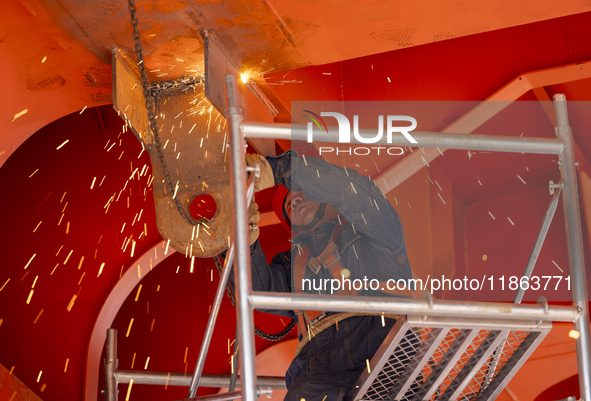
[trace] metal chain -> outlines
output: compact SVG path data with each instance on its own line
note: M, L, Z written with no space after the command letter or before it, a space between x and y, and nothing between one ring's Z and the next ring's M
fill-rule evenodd
M135 42L135 51L136 51L143 93L145 100L145 106L147 111L149 128L152 133L156 147L158 158L161 164L165 180L165 186L171 195L175 195L175 191L172 182L163 150L161 144L155 119L155 102L150 89L145 67L143 53L143 49L140 40L141 39L139 30L135 4L134 0L128 0L129 8L133 30L133 38ZM183 218L190 224L194 226L198 223L188 212L182 205L178 198L174 196L173 200L176 207ZM150 144L147 149L150 150Z
M295 327L296 323L296 319L291 319L290 323L280 332L276 334L270 334L263 331L257 327L254 328L255 334L261 338L271 341L278 341L284 337ZM219 255L214 256L214 261L219 274L222 275L223 264ZM226 289L228 297L230 298L232 305L236 306L235 305L235 297L233 291L231 287L228 282Z

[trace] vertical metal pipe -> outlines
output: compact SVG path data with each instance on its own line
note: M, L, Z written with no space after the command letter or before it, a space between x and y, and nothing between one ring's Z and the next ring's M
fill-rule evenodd
M574 144L572 134L568 119L566 100L564 94L557 94L553 97L555 109L557 126L556 131L557 136L565 141L565 147L560 153L560 162L561 180L563 184L563 206L565 217L568 252L572 291L573 304L581 309L582 313L575 323L575 328L581 335L576 341L578 373L581 398L586 401L591 401L591 339L589 315L587 285L584 261L581 218L576 167L575 167Z
M104 362L105 376L105 388L104 392L106 401L117 401L118 395L117 380L114 374L118 367L117 352L117 343L116 341L117 333L116 329L111 328L107 330L106 353L106 358Z
M561 190L561 189L555 192L552 198L535 243L526 266L523 276L530 278L544 241L556 210ZM521 303L525 291L520 284L519 286L513 302L518 304Z
M249 302L249 297L251 290L250 254L249 243L245 172L246 173L244 138L240 126L242 120L241 111L237 104L237 92L236 77L232 75L226 75L226 87L228 102L228 115L231 142L231 166L232 198L234 210L233 220L236 260L237 320L239 331L239 339L241 344L240 353L240 360L242 384L242 398L246 401L253 401L257 400L255 358L253 310Z

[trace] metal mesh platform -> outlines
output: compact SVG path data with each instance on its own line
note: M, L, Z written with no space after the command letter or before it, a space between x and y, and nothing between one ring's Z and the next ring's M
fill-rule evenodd
M349 401L360 400L401 400L405 401L430 400L461 400L474 401L494 400L539 344L552 327L551 322L527 321L461 319L429 318L409 316L399 319L370 363L370 370L365 370L348 397Z

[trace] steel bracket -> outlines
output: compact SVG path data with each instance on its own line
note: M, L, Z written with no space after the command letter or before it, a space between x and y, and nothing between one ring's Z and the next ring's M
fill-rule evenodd
M170 246L190 257L211 257L226 249L232 232L232 206L230 192L230 172L226 146L228 139L226 121L206 99L202 80L195 78L183 78L165 83L152 84L150 88L154 98L156 121L164 158L160 158L148 128L147 112L137 65L119 49L113 49L114 107L149 152L152 166L154 196L158 230L164 239L169 241ZM189 221L182 216L172 199L177 196L187 213L194 198L203 194L211 195L216 204L216 212L210 220L196 216L197 220ZM174 187L174 193L167 189L164 180L165 174L169 175Z

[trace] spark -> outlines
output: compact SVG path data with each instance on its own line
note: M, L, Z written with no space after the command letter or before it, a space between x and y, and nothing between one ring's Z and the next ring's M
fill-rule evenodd
M387 77L388 82L392 83L391 82L391 81L389 77Z
M142 284L140 284L137 291L135 299L135 302L137 302L139 298L140 293L142 288Z
M512 220L508 217L507 217L511 224L514 225L515 225Z
M66 231L66 235L69 234L70 222L70 221L67 222Z
M36 169L29 177L30 178L40 169Z
M166 245L165 251L165 255L167 255L168 250L170 242L170 239L168 239Z
M436 185L438 186L441 191L443 191L441 187L438 183L439 182L435 181Z
M187 346L185 351L184 358L184 362L182 363L186 363L187 362L188 348Z
M68 372L67 371L68 364L69 362L69 358L66 358L66 361L64 369L64 373Z
M10 278L8 278L4 284L0 289L0 293L8 283L10 280Z
M557 265L557 264L553 259L552 261L559 270L563 273L565 272Z
M440 153L443 157L443 154L439 148L437 146L437 149Z
M131 391L134 379L130 379L128 390L126 396L125 401L129 401Z
M85 107L81 110L80 114L82 114L84 112L87 107L88 106L83 106Z
M426 166L427 164L427 167L431 167L429 165L423 157L421 155L421 158L423 161Z
M150 358L148 355L144 368L144 370L147 370L148 365Z
M39 382L42 374L42 371L40 371L38 375L37 382Z
M36 254L33 254L33 255L27 263L24 268L25 269L27 269L30 264L34 258L35 258Z
M105 265L105 262L103 262L100 267L99 270L98 275L97 273L97 277L100 277L101 274Z
M73 250L71 250L66 258L64 262L64 266L68 261L73 252Z
M413 209L412 208L409 202L407 202L407 203L409 207L409 208Z
M78 268L78 270L80 270L84 260L84 256L82 256L79 263Z
M580 332L575 330L570 330L568 335L569 335L570 338L577 339L580 337Z
M488 212L490 216L491 216L493 220L496 220L492 213L490 211Z
M28 297L26 301L27 306L29 304L34 292L34 291L35 290L31 289Z
M194 255L191 259L190 273L193 273L194 271L194 265L195 257Z
M85 276L85 272L84 271L78 283L78 285L80 285L82 281L84 276Z
M74 294L70 302L67 307L67 310L69 313L74 305L75 301L77 297L77 294Z
M53 274L59 265L59 262L58 262L53 269L50 274L50 275L54 275Z
M518 174L517 176L525 185L526 183Z
M355 194L357 194L357 193L352 182L351 181L351 186Z
M368 359L366 359L366 361L368 373L372 373L371 372L370 364Z
M382 327L385 327L385 319L383 313L381 316Z
M44 56L41 62L42 63L43 63L47 60L47 56Z
M10 122L13 122L18 118L22 116L28 112L28 109L25 109L20 112L15 114L14 113L13 120Z
M132 326L134 319L135 318L131 318L128 328L126 335L126 337L130 337L129 336Z
M445 202L439 193L438 194L439 197L445 206L446 203Z
M42 221L40 221L33 231L33 233L37 230L40 225L41 225Z
M134 255L135 248L136 242L137 241L132 241L132 246L131 255L129 256L133 257Z
M177 181L174 193L172 198L174 199L176 196L179 186L179 181Z
M60 149L69 142L69 139L65 141L60 145L55 149L58 150Z
M36 324L40 317L44 311L44 309L41 309L34 321L33 324Z

